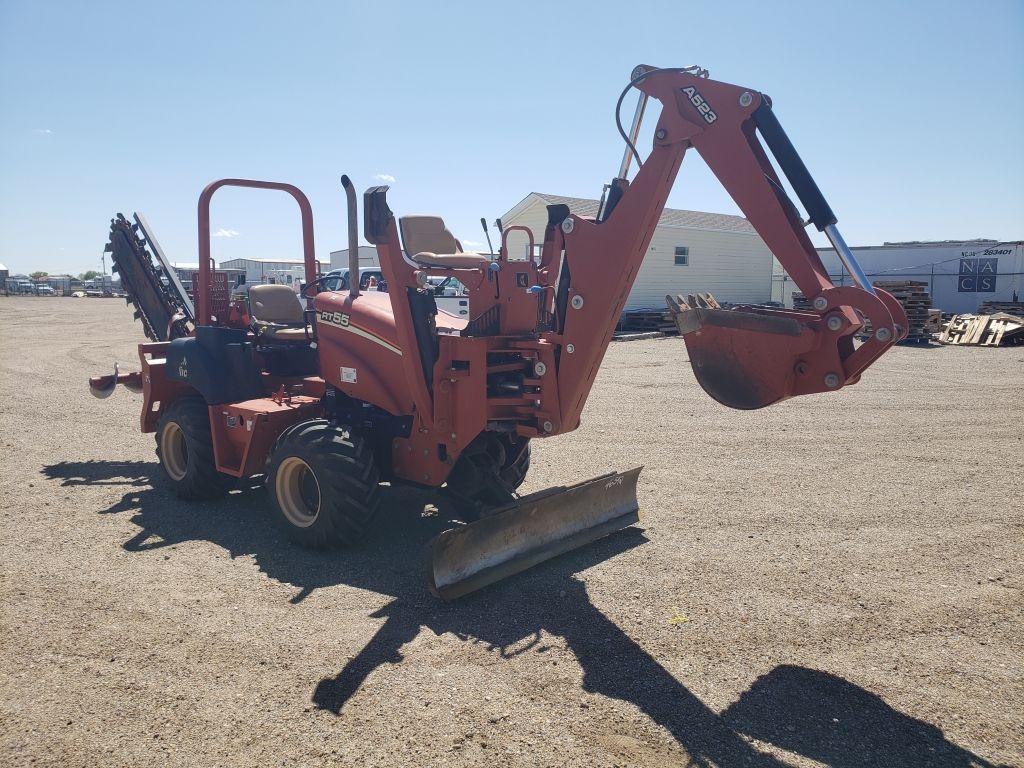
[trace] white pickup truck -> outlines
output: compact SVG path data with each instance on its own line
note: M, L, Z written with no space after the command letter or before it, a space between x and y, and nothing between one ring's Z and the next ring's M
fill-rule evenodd
M433 287L435 299L438 309L458 317L469 318L469 308L468 291L462 283L453 277L444 278L430 277L429 284ZM371 279L376 281L376 289L386 291L387 287L382 274L379 268L360 268L360 289L363 291L375 289L370 287ZM331 271L325 277L324 290L335 291L347 290L349 269L345 268Z
M440 278L431 277L427 279L434 288L435 302L439 309L455 316L469 318L469 308L468 291L460 281L453 277Z

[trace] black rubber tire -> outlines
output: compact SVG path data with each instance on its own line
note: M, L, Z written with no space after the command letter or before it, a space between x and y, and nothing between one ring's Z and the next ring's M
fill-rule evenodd
M450 497L468 512L474 512L478 515L514 500L516 491L524 482L530 466L531 451L529 440L505 436L486 435L471 443L460 457L448 478L446 489Z
M279 522L292 540L305 547L322 549L355 544L365 535L377 512L379 497L379 473L372 447L366 439L357 433L321 418L300 423L282 433L271 452L268 462L266 482ZM287 514L288 502L279 498L279 474L286 463L294 466L293 458L298 459L305 465L303 476L315 480L315 504L310 500L309 509L312 519L303 525L296 523L294 514ZM289 493L286 486L281 492Z
M214 456L208 410L205 401L198 397L184 397L173 402L164 410L157 422L156 439L156 453L167 480L178 497L187 500L203 500L217 498L224 495L235 483L235 478L217 471ZM185 446L183 471L175 472L170 471L168 462L174 460L165 455L165 430L179 428ZM183 459L179 456L177 460L181 463Z
M531 456L531 446L529 440L523 440L521 445L515 445L519 453L514 453L512 457L501 470L499 474L505 485L513 491L517 490L523 483L530 468Z

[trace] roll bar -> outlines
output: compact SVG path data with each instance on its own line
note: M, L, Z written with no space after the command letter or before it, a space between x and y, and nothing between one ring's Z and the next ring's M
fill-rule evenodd
M293 185L285 183L233 178L228 178L215 181L206 186L200 196L198 203L199 285L192 287L196 305L196 325L211 325L211 306L208 293L211 285L211 270L212 264L210 234L210 203L213 195L219 188L227 186L266 189L288 192L296 201L300 209L302 226L303 252L306 284L310 285L318 277L315 255L312 210L308 199L302 191Z

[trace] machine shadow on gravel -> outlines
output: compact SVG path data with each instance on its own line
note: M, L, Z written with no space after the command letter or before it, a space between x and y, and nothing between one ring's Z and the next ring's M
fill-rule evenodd
M376 668L403 660L402 649L425 628L437 634L449 632L466 641L481 643L504 658L546 651L542 633L563 637L583 670L583 690L631 703L670 732L696 765L785 766L783 762L754 748L750 738L838 768L883 764L893 766L992 766L990 762L949 742L938 727L901 713L870 692L830 673L782 664L759 678L721 714L711 710L590 601L585 586L574 574L646 542L643 532L631 528L552 560L514 578L453 603L442 603L428 593L424 582L422 548L429 539L452 524L444 502L418 491L386 488L378 529L361 547L341 552L313 553L290 543L273 525L263 489L252 482L215 503L188 503L175 498L162 484L159 466L156 462L63 462L42 468L43 475L66 486L125 486L123 498L100 513L130 513L140 531L123 545L127 551L144 552L192 541L210 541L234 556L251 556L269 577L298 588L291 602L299 602L318 588L345 584L395 597L372 616L385 621L363 649L334 676L319 681L311 697L316 707L338 714ZM422 518L410 526L409 517Z

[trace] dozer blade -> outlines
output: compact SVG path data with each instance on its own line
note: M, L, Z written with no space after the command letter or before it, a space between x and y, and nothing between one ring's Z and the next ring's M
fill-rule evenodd
M428 585L434 594L446 600L452 600L638 522L637 480L642 466L620 473L610 473L566 487L551 488L522 498L473 523L443 532L427 545Z
M811 350L816 342L814 332L789 312L724 310L709 294L701 294L687 299L666 297L676 325L687 346L693 371L699 384L712 398L729 407L746 410L761 408L795 395L795 380L801 370L799 357Z

